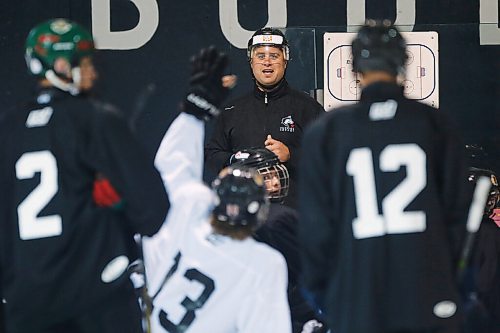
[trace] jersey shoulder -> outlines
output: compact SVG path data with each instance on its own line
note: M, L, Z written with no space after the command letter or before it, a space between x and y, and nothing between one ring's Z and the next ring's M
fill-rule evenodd
M259 264L259 266L264 268L273 270L279 267L282 267L286 269L286 263L285 259L281 253L267 244L257 241L253 239L248 240L254 243L254 249L253 256Z
M12 124L13 124L20 121L25 119L29 111L28 111L26 107L22 108L18 109L20 110L12 110L12 109L4 111L0 113L0 127L1 131L0 133L4 133L10 129L12 128Z
M98 137L102 137L108 135L105 133L114 133L118 136L122 136L124 132L131 132L125 116L118 108L111 104L94 98L87 98L83 96L72 99L65 105L61 105L61 108L64 108L64 112L60 112L70 118L66 121L77 123L77 127L85 127Z
M407 99L401 102L401 110L397 110L406 116L406 118L415 120L415 124L421 124L427 126L437 132L448 131L456 132L459 128L456 118L451 115L447 110L441 109L437 109L421 102Z

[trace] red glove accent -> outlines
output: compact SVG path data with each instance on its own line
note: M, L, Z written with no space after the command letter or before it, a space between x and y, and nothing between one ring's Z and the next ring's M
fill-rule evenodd
M489 217L496 223L499 228L500 226L500 208L495 208L493 211L493 212Z
M99 178L94 181L93 188L93 194L92 192L93 199L97 206L102 207L106 207L119 208L122 202L120 195L116 191L111 184L108 179L104 178Z

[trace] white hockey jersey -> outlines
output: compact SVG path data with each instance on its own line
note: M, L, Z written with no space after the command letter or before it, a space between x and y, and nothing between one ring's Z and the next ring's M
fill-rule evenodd
M202 182L204 123L193 116L181 113L172 124L163 139L156 156L155 163L163 178L171 203L171 207L165 223L155 236L144 239L144 256L149 293L153 300L153 309L151 317L152 331L156 333L172 332L203 333L211 332L224 333L291 333L291 323L287 295L287 272L285 260L280 253L270 247L251 238L241 241L213 233L209 223L210 215L216 199L212 191Z

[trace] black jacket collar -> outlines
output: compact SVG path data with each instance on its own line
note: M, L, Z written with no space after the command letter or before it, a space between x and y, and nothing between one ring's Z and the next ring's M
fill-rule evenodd
M361 95L360 102L375 102L384 101L389 99L400 100L405 98L403 92L404 88L396 83L384 82L375 82L363 88Z
M270 100L276 99L284 95L288 92L288 84L286 80L287 79L283 79L277 86L272 89L268 91L264 91L260 90L257 86L257 84L254 84L254 95L259 99L264 100L267 93L267 99Z

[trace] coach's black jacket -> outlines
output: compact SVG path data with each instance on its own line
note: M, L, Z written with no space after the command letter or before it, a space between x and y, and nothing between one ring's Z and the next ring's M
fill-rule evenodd
M104 103L82 96L72 96L56 89L41 90L36 98L36 102L9 114L0 124L0 245L3 299L8 326L31 331L28 325L39 328L54 322L67 320L95 306L103 306L115 299L133 296L133 288L126 272L127 260L135 260L136 248L133 238L134 233L153 235L163 223L169 207L168 199L160 176L132 134L121 113ZM96 206L92 199L93 184L98 173L106 176L122 197L125 203L121 212Z
M295 198L295 184L297 168L300 157L300 147L304 128L324 111L320 104L306 94L292 89L284 79L280 84L270 92L263 92L255 86L253 92L236 99L225 108L218 120L212 137L205 147L205 157L207 164L214 172L218 172L224 167L229 165L231 156L240 150L256 147L265 148L264 143L268 135L277 140L283 142L290 150L290 160L285 163L290 173L290 192L284 204L294 206Z

